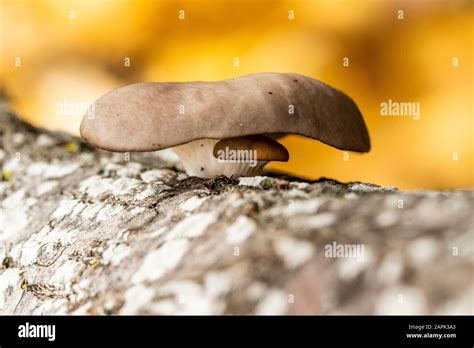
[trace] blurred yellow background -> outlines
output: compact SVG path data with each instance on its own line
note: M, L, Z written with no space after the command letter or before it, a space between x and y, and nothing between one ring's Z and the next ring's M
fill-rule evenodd
M368 154L346 154L316 141L292 136L281 141L290 150L290 162L272 164L268 167L308 178L330 177L343 181L360 180L407 189L474 187L473 73L472 69L474 2L469 0L396 1L368 0L296 0L292 1L206 0L175 1L167 0L86 0L76 1L42 0L1 0L1 39L0 72L3 92L21 116L36 125L77 133L84 108L110 89L138 81L173 81L218 80L256 72L294 72L317 78L345 92L354 99L362 111L371 135L372 151ZM389 101L420 103L421 117L385 116L380 115L381 103Z

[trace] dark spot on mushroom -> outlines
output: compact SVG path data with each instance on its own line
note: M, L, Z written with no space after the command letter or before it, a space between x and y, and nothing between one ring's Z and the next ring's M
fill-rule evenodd
M272 92L268 92L268 94L274 94Z
M204 147L204 144L199 145L202 147Z
M297 78L296 80L295 78L294 82L298 82Z
M204 167L200 167L202 168L199 170L204 171Z

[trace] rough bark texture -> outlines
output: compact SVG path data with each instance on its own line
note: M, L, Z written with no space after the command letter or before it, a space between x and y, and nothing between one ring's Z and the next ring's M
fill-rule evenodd
M341 183L326 179L310 182L282 176L201 179L187 176L176 169L176 162L166 153L132 154L128 162L123 154L113 154L88 148L76 138L31 127L14 117L3 104L0 114L2 180L0 184L0 314L43 314L64 313L91 314L260 313L314 314L318 313L473 313L473 199L471 191L428 192L406 192L364 183Z

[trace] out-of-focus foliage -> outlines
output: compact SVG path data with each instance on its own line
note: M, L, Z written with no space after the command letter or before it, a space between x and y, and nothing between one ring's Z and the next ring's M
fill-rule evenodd
M346 92L357 102L366 120L371 136L373 150L368 154L346 154L313 140L290 136L281 141L289 149L291 157L289 163L272 163L271 168L310 178L325 176L343 180L358 180L410 188L450 188L472 186L474 182L472 31L474 15L472 1L453 0L407 1L353 0L296 0L292 1L214 0L165 1L161 0L90 0L72 1L50 0L1 0L1 39L0 72L4 91L17 111L34 124L77 133L81 115L87 105L112 88L140 81L170 81L217 80L260 71L295 72L314 77ZM418 120L405 116L380 116L380 104L389 100L420 103L421 116ZM342 65L344 57L349 58L349 66Z

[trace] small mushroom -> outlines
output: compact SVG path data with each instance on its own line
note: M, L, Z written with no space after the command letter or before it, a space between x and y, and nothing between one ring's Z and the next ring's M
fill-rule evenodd
M171 147L179 156L188 175L211 177L222 174L258 175L268 161L287 161L289 157L286 149L274 139L289 134L297 134L312 138L339 149L366 153L371 149L368 132L360 112L355 103L343 93L315 79L292 73L258 73L227 80L213 82L163 83L141 83L125 86L111 91L100 98L92 105L83 118L80 128L81 137L87 142L102 149L118 152L153 151Z
M263 135L252 135L232 138L225 138L220 140L210 139L202 139L193 141L173 148L182 160L185 170L189 175L205 177L211 177L222 174L228 176L235 174L248 175L258 175L266 164L270 161L288 161L289 155L287 149L282 145L276 141Z

